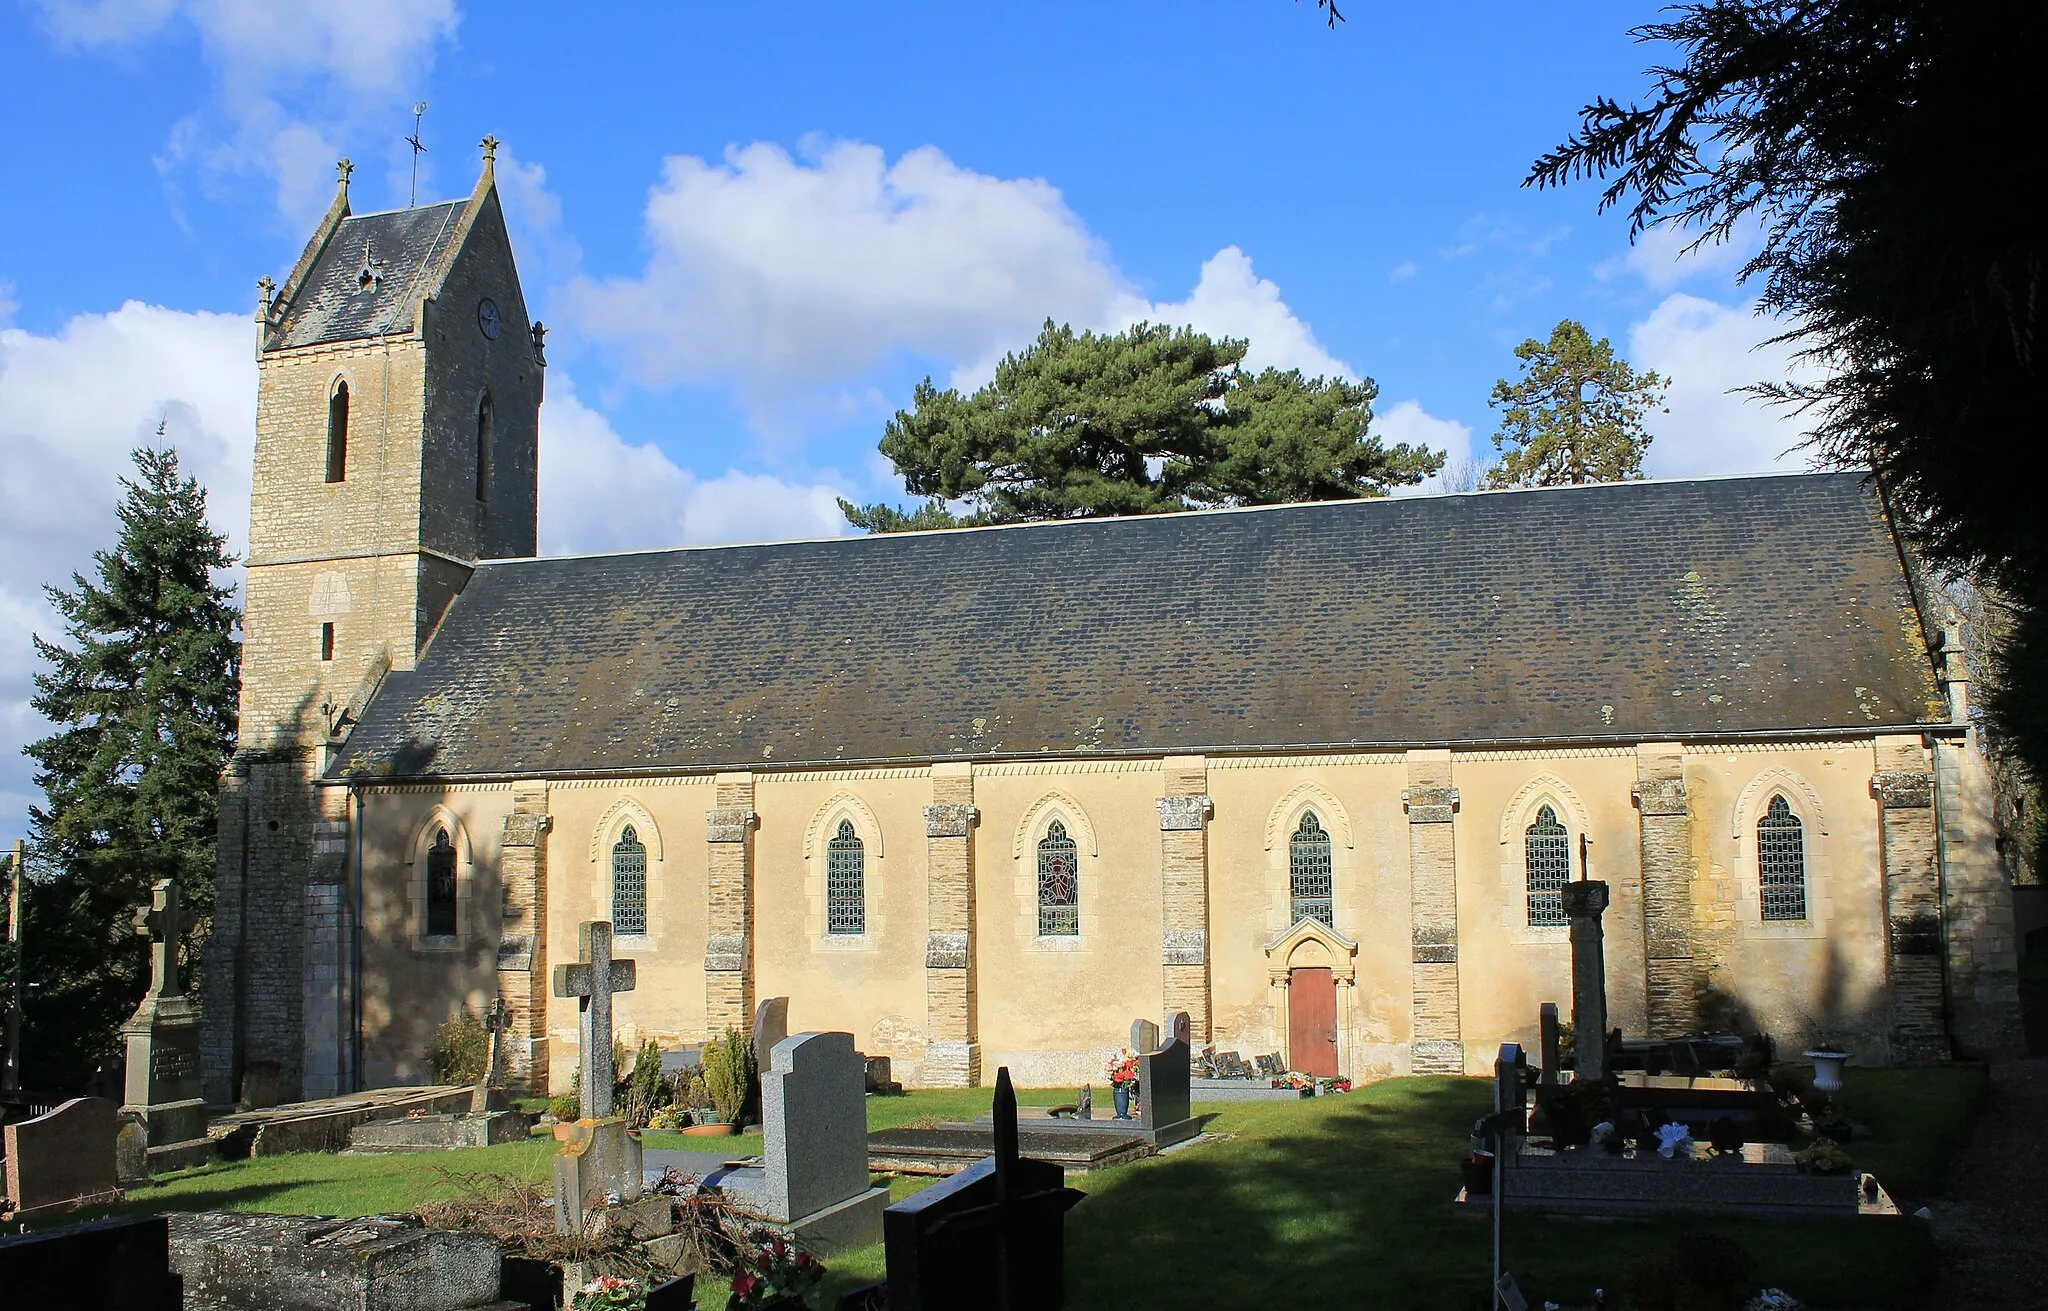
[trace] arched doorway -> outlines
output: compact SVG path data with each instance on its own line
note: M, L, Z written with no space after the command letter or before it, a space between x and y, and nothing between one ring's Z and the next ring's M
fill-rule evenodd
M1351 1021L1351 994L1355 979L1356 944L1313 916L1305 915L1290 929L1266 944L1275 1007L1276 1037L1285 1041L1290 1069L1328 1079L1343 1075L1347 1060L1345 1031Z

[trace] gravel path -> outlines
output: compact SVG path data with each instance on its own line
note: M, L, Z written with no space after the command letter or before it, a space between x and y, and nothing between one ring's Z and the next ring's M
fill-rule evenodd
M2034 1311L2048 1303L2048 1058L1993 1064L1991 1101L1968 1142L1949 1162L1945 1196L1931 1204L1942 1269L1936 1307L1946 1311L2000 1311L2003 1307Z

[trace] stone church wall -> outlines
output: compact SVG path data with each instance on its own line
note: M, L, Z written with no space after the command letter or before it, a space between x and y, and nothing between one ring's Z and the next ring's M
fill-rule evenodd
M1614 890L1605 922L1612 1021L1637 1035L1650 1023L1652 909L1644 898L1644 853L1674 822L1685 841L1677 866L1691 921L1664 938L1688 954L1695 987L1665 1004L1690 1007L1704 1025L1759 1025L1789 1049L1826 1035L1882 1061L1896 1032L1928 1018L1888 957L1887 897L1919 875L1908 848L1882 842L1878 780L1934 764L1916 738L1694 749L1647 757L1632 747L1459 753L1446 761L1454 803L1447 846L1456 865L1456 1019L1464 1069L1482 1073L1500 1041L1533 1042L1537 1003L1569 1000L1569 947L1562 929L1528 925L1524 832L1543 805L1567 828L1577 878L1580 834L1590 835L1590 871ZM965 958L980 1077L1005 1064L1024 1086L1093 1081L1134 1017L1163 1012L1175 941L1162 933L1163 880L1179 877L1158 802L1174 778L1156 761L1003 762L946 774L923 767L737 775L753 799L745 849L753 896L747 986L755 997L789 995L794 1027L847 1029L912 1083L959 1078L926 1065L948 967L928 945L935 795L972 796L973 921ZM1189 761L1179 783L1206 787L1200 845L1181 845L1206 863L1209 1014L1219 1049L1286 1052L1288 965L1326 963L1337 971L1341 1066L1356 1078L1409 1072L1416 1024L1411 866L1412 761L1389 753ZM514 793L511 785L369 792L366 1028L370 1079L420 1080L431 1028L457 1007L481 1008L491 997L500 890L494 872ZM703 777L526 785L545 808L546 962L575 959L577 923L609 915L611 845L629 822L648 851L648 932L619 937L617 950L639 962L639 988L617 1001L620 1037L679 1045L706 1037L712 812L728 784ZM1809 920L1764 923L1757 888L1755 824L1774 794L1784 794L1804 826ZM1335 933L1288 949L1288 839L1311 808L1331 838ZM451 945L418 941L419 850L433 824L454 821L464 849L464 933ZM1081 934L1067 941L1036 934L1036 845L1056 819L1077 843ZM845 818L866 848L867 933L835 938L824 930L824 846ZM575 1060L575 1005L546 1001L546 1080L559 1090ZM1643 759L1672 762L1682 808L1652 831L1641 809Z

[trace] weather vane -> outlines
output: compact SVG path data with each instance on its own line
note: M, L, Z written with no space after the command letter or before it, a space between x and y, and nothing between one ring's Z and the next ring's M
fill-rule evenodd
M415 102L413 109L415 120L414 132L404 139L409 143L413 152L411 192L409 207L416 205L417 195L418 156L426 149L421 139L420 130L421 119L428 106L426 101Z

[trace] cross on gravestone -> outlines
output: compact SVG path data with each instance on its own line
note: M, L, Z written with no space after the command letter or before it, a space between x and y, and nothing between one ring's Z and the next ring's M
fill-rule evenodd
M503 1075L503 1046L505 1034L511 1026L512 1013L502 997L496 997L485 1013L483 1023L487 1036L486 1064L480 1081L473 1090L470 1110L471 1114L484 1114L491 1110L491 1092Z
M182 930L179 892L175 880L163 879L152 884L152 905L137 910L133 921L136 934L150 939L152 950L152 979L151 994L157 996L176 996L182 993L178 977L178 943Z
M609 921L591 921L579 926L579 962L553 968L553 993L559 997L579 1000L579 1069L582 1118L593 1119L612 1116L616 1073L612 1056L612 994L634 990L636 980L635 961L612 959L612 927Z

